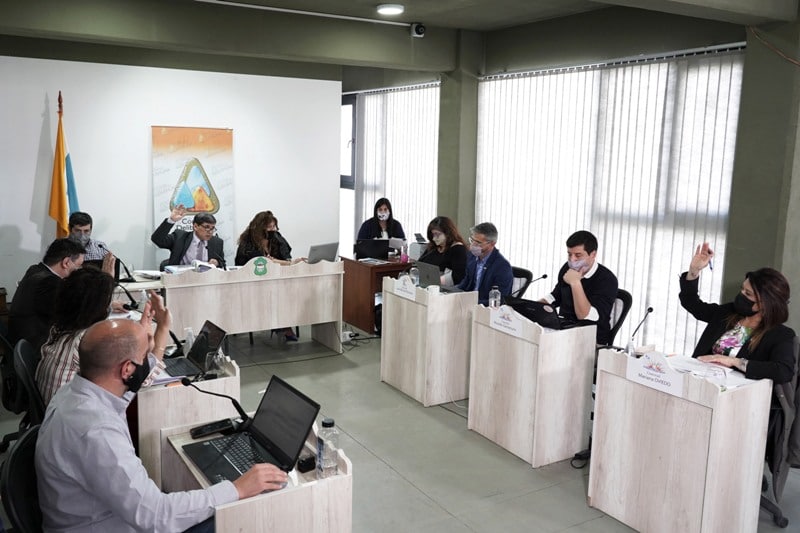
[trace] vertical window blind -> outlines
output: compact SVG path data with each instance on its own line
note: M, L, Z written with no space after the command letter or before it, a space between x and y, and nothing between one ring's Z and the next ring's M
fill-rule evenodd
M549 277L530 288L527 296L535 299L552 289L558 269L566 259L566 238L579 228L592 231L599 239L598 260L617 274L620 286L633 294L633 307L615 342L624 346L647 306L655 311L637 337L637 344L655 344L662 351L690 354L704 326L686 313L678 302L678 275L686 269L696 244L709 241L719 258L726 253L726 232L743 63L741 49L715 53L482 79L479 84L479 118L476 220L495 222L499 231L498 246L512 264L530 269L536 277L545 272ZM714 271L704 271L700 286L703 300L719 302L722 281L721 260Z
M355 214L355 232L365 219L373 216L374 202L386 196L392 203L394 217L403 224L407 238L415 232L424 232L430 220L436 216L437 194L439 115L439 82L424 85L357 95L356 199Z

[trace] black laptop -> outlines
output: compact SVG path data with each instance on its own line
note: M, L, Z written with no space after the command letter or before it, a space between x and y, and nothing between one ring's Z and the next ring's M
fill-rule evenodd
M277 376L273 376L270 381L254 416L246 429L235 434L183 445L184 452L213 484L227 479L234 481L256 463L271 463L287 473L293 468L301 451L320 408L318 404Z
M354 247L356 259L368 258L381 259L387 259L390 250L389 239L361 239L363 240L358 240Z
M553 306L542 302L511 297L504 298L504 303L526 318L544 327L559 330L568 327L560 317Z
M164 360L166 373L171 376L183 376L192 377L197 375L204 374L207 370L207 353L212 352L217 353L227 333L218 326L207 320L196 337L186 357L181 357Z

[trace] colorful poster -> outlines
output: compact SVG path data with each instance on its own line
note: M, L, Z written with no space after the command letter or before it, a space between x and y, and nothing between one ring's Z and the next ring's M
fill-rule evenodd
M192 231L192 221L194 216L200 213L212 214L216 219L217 234L224 242L225 262L233 266L237 234L233 209L234 202L233 159L232 145L233 129L223 129L164 126L152 126L152 153L154 230L168 215L175 206L182 205L188 210L186 216L176 224L178 229Z

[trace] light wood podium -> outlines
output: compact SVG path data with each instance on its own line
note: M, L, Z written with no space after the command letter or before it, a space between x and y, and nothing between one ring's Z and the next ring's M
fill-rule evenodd
M216 532L279 533L350 533L352 529L352 464L342 450L338 450L338 475L317 481L315 471L298 475L300 484L217 507L215 517ZM183 426L161 430L163 448L162 475L166 492L190 490L209 486L209 482L202 473L184 453L181 446L194 441L187 432L191 426ZM316 448L316 431L312 430L305 446L312 451Z
M651 532L755 532L757 528L760 494L772 384L769 379L725 391L709 381L683 374L681 397L629 380L625 371L630 360L623 352L602 349L599 355L592 450L588 495L590 505L637 530Z
M415 399L426 407L467 398L468 392L470 336L472 310L477 302L477 292L439 293L433 294L422 288L414 288L414 300L395 294L394 289L396 279L385 277L383 281L383 327L381 343L381 380L389 384Z
M558 331L548 330L516 314L520 321L520 332L518 336L493 327L491 310L479 304L473 310L470 374L468 428L477 432L536 467L567 459L587 446L590 428L591 390L595 351L596 326L587 326ZM500 312L512 312L505 305Z
M238 413L229 400L202 393L179 382L165 385L156 385L141 389L137 395L138 409L137 415L139 436L139 455L151 479L162 489L161 474L161 451L162 447L160 432L162 428L187 424L196 425L228 417L239 417ZM226 376L211 380L195 382L198 388L212 392L229 395L238 400L240 396L240 376L238 364L226 357L223 367Z

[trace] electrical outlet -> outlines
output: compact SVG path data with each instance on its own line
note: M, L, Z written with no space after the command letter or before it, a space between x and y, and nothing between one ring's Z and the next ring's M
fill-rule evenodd
M345 343L350 341L352 337L352 332L350 331L342 331L341 334L341 343Z

